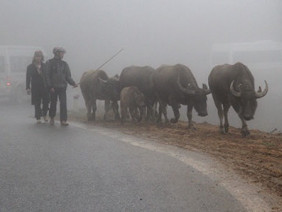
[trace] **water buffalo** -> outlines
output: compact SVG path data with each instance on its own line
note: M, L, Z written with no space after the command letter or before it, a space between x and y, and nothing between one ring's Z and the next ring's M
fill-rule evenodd
M91 70L84 73L80 80L80 86L82 94L84 98L87 111L87 116L88 120L95 120L96 116L95 117L96 108L97 110L96 100L105 100L105 113L104 120L106 117L106 115L110 108L111 103L115 114L115 119L119 119L118 105L117 101L119 100L119 80L117 76L109 78L105 72L101 70Z
M173 110L175 118L171 119L171 123L176 123L180 116L179 112L180 104L187 105L187 115L189 122L188 127L191 128L193 127L192 120L192 112L193 106L197 112L199 116L207 116L207 96L210 92L206 85L203 83L203 88L199 88L195 79L190 69L184 65L180 64L170 66L162 66L157 69L156 70L153 75L153 80L154 88L157 94L160 105L159 110L159 114L158 121L160 121L163 113L166 122L168 122L166 109L167 103L171 106Z
M130 86L135 86L144 94L145 98L145 102L147 109L147 116L146 118L147 120L151 118L153 119L153 106L156 99L156 96L154 90L153 91L152 76L154 70L152 67L148 66L130 66L123 69L120 76L120 82L121 88L127 87Z
M120 96L121 117L121 122L123 123L127 116L127 110L129 109L130 114L133 121L134 120L139 122L142 120L143 112L145 108L145 99L143 94L138 88L134 86L129 86L131 87L126 87L122 89ZM138 115L138 111L139 109L139 113Z
M223 133L227 133L229 128L228 117L228 111L231 105L237 113L242 122L242 127L241 132L242 136L246 136L250 134L247 126L246 121L253 119L257 107L257 103L256 99L262 97L266 95L268 91L268 86L265 80L265 88L262 92L260 87L256 93L255 89L254 80L253 76L248 67L241 63L237 63L233 65L228 64L215 66L212 70L208 78L209 86L211 90L214 101L218 111L218 115L220 120L220 131ZM224 127L223 126L223 116L225 120Z

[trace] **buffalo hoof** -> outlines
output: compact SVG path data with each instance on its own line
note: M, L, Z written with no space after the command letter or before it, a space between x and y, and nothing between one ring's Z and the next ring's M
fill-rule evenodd
M178 121L178 119L173 118L169 121L172 123L177 123Z
M226 134L225 129L223 127L219 127L219 130L221 134Z
M118 115L116 115L115 118L116 121L119 121L120 120L120 116Z
M246 137L246 136L250 135L250 133L248 129L245 128L241 130L241 133L242 137Z
M229 126L223 126L225 127L221 126L219 128L221 134L228 134L229 130Z
M189 130L197 130L195 126L193 124L189 124L188 127Z
M86 119L89 121L95 121L95 117L91 116Z

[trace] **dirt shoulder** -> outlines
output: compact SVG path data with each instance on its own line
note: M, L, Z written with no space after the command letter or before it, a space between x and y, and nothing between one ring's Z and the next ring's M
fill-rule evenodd
M282 135L275 135L256 130L251 130L251 135L246 138L241 138L240 130L232 127L230 129L230 133L225 135L220 134L217 126L206 123L196 124L196 130L191 130L187 129L187 123L181 122L176 124L164 125L160 125L144 123L135 124L135 123L128 122L122 125L118 122L95 121L88 124L109 128L113 128L127 134L136 136L141 138L152 139L155 141L165 144L174 145L183 148L190 149L194 149L211 155L243 177L253 183L257 184L265 190L275 194L282 200ZM86 123L85 119L77 116L73 116L72 119Z

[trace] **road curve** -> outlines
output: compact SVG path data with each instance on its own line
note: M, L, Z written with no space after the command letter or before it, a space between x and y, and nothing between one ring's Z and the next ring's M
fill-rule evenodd
M137 138L126 136L114 131L98 128L90 129L85 125L73 123L68 127L62 127L57 124L53 127L46 124L37 125L30 115L33 111L31 107L0 104L0 133L1 137L0 144L0 211L135 211L245 211L254 209L255 200L245 201L239 198L242 192L238 195L226 184L218 179L214 171L210 171L210 163L204 163L205 157L195 153L148 142ZM265 208L261 206L259 208L264 210Z

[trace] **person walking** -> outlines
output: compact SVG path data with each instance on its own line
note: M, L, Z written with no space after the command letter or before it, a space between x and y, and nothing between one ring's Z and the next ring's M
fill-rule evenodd
M32 94L31 95L31 104L34 105L35 111L35 117L37 121L37 123L41 123L41 117L43 117L44 121L48 123L47 115L49 103L49 94L46 83L46 67L44 63L44 56L41 50L35 51L33 59L31 64L27 67L26 78L26 90L28 95Z
M56 115L57 100L59 97L60 105L60 118L61 126L68 126L67 117L67 99L66 94L67 84L73 85L71 86L76 87L78 86L72 78L68 63L62 60L66 51L60 47L55 47L53 50L54 57L46 62L46 79L48 88L50 92L51 103L49 112L50 120L50 125L54 125L54 118Z

